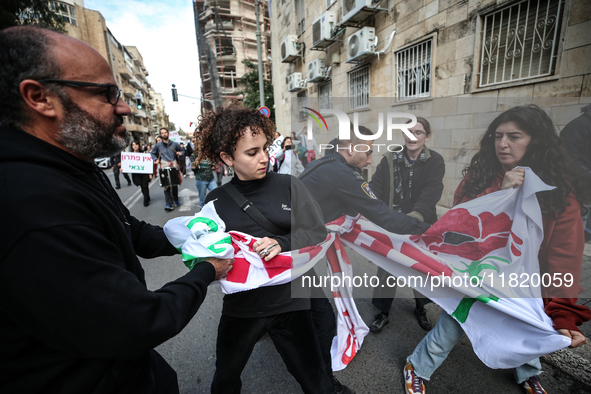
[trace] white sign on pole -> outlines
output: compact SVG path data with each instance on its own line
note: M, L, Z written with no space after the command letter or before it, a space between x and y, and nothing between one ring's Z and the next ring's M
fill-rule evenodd
M121 152L121 166L122 172L126 173L130 173L153 174L153 163L152 158L150 153L141 153L125 152Z

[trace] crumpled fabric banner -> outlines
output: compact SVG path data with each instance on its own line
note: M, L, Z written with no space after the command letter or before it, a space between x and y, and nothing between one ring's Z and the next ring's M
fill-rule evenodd
M508 278L511 273L539 274L537 255L543 236L541 213L535 196L536 192L550 189L530 169L526 169L525 181L520 188L498 191L454 207L424 234L415 236L392 234L360 217L343 217L326 225L330 233L325 241L319 245L281 254L268 262L263 262L251 248L257 238L237 232L224 233L225 225L215 211L213 203L209 203L195 217L179 217L168 222L164 229L171 243L182 252L184 262L190 268L207 257L235 258L234 268L226 278L220 281L223 291L228 294L264 286L284 284L306 273L326 254L328 261L328 274L352 278L353 270L341 242L433 300L460 323L470 339L478 357L490 368L514 368L542 355L570 346L570 340L554 331L550 317L545 314L539 288L508 286ZM348 281L340 280L342 286L333 290L338 313L338 331L332 345L333 370L343 369L353 358L361 346L368 329L358 312L353 299L353 289L343 286ZM463 279L460 285L447 286L437 285L444 280ZM499 286L504 276L506 286Z

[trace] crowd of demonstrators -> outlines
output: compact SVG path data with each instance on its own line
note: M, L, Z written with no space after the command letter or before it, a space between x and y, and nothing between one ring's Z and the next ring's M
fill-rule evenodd
M323 242L327 234L319 207L307 190L295 177L266 171L269 159L268 152L275 127L272 122L256 110L236 105L231 105L203 115L199 127L199 161L208 159L212 162L222 161L233 169L235 174L231 181L209 193L205 203L213 202L217 213L225 223L228 230L237 230L259 238L253 249L266 261L284 252ZM256 344L267 332L289 371L296 379L305 393L336 393L330 378L332 371L326 369L319 349L316 331L310 316L310 300L306 298L291 298L291 284L263 287L224 296L216 348L216 369L211 388L212 393L239 393L241 388L241 374ZM246 212L240 205L241 199L247 199L250 203Z
M0 393L179 393L176 373L153 348L179 333L195 314L206 295L208 285L231 270L231 261L212 259L154 292L147 289L143 270L138 257L171 256L179 252L168 242L162 228L135 219L121 201L106 176L93 162L94 158L111 156L129 145L130 135L123 125L123 118L132 112L122 99L111 68L101 54L83 42L59 33L37 27L23 26L0 30L0 84L5 87L0 93L3 109L0 114L0 134L5 142L0 146L0 202L11 209L3 213L0 250ZM15 188L27 193L14 193Z
M554 328L560 333L572 339L571 347L577 347L587 342L577 326L591 319L591 310L584 306L575 304L581 289L578 285L582 264L584 241L580 208L590 198L588 187L565 151L548 115L536 105L511 108L495 118L488 128L480 143L480 148L464 172L464 178L454 194L454 205L500 190L519 187L523 183L525 170L516 166L528 166L544 183L557 187L551 191L539 192L537 196L542 213L544 236L538 257L540 274L560 272L573 274L576 284L565 298L556 298L544 288L542 294L546 314L552 319ZM413 394L425 392L423 380L428 380L461 338L463 331L459 323L444 311L433 330L428 333L408 358L404 371L407 392ZM530 393L545 393L536 377L541 371L540 359L535 359L515 369L516 380Z
M154 163L162 168L178 169L177 157L182 156L182 150L179 144L169 139L169 133L167 128L160 128L160 141L156 143L152 150L151 155ZM176 207L180 206L180 203L178 195L178 186L167 186L163 187L165 199L165 211L172 211L176 205Z
M578 164L587 184L591 186L591 103L581 107L582 114L567 124L560 133L565 149L576 164ZM582 213L585 230L585 241L591 241L591 222L590 217L591 209L591 205L588 204L583 207Z
M144 207L148 207L150 202L149 187L150 182L153 176L152 174L148 174L132 173L132 180L135 185L140 187L143 197L143 203ZM139 142L135 141L132 141L131 146L132 152L137 153L141 153L140 146Z
M296 133L292 132L291 137L294 141L297 140L300 147L298 150L298 154L301 161L304 167L306 167L308 163L316 159L319 152L319 147L316 140L312 135L312 138L308 139L307 130L307 126L305 126Z
M285 137L282 142L281 147L281 151L278 152L276 156L278 168L278 173L283 174L290 174L295 176L299 176L304 170L304 168L299 158L294 150L291 137Z
M413 141L404 133L405 144L404 149L396 152L386 152L378 165L369 185L376 197L385 202L392 210L406 214L428 224L433 224L437 220L436 205L440 199L443 191L443 179L445 171L445 165L442 155L428 148L425 144L431 138L432 132L430 124L425 118L417 117L417 124L409 130L417 140ZM377 275L380 279L380 284L374 288L372 303L379 311L369 327L372 332L379 333L389 321L389 314L396 291L396 287L387 286L389 274L379 267ZM431 301L423 296L415 290L414 294L416 307L415 312L420 326L426 330L430 330L432 326L427 317L425 305Z

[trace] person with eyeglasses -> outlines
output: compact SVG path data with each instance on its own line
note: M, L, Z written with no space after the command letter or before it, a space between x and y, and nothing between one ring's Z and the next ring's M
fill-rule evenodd
M443 179L445 172L445 165L443 157L438 153L428 148L425 143L430 140L432 133L430 123L424 117L417 117L417 124L408 130L415 136L416 141L412 140L404 133L405 145L403 150L396 152L386 152L378 165L369 185L379 199L383 201L394 211L404 213L425 223L432 224L437 220L436 205L440 199L443 191ZM372 303L379 311L374 320L369 326L371 333L380 333L385 325L389 323L389 315L397 289L387 285L390 274L378 267L377 275L380 279L380 285L374 288ZM419 325L425 330L431 330L432 326L427 316L425 307L430 301L415 290L415 312Z
M47 29L27 25L0 30L0 102L2 106L0 113L0 202L5 209L2 214L0 259L0 393L179 393L176 373L153 348L179 333L194 316L206 296L208 286L213 280L226 276L233 261L212 259L159 289L148 290L143 269L138 257L150 258L180 254L167 239L162 228L136 219L123 204L106 176L94 163L94 158L110 156L126 147L132 138L123 125L123 117L132 113L120 96L110 66L100 53L81 41Z

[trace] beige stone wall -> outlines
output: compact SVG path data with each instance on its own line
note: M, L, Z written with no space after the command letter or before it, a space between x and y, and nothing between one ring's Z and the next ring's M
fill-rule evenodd
M546 110L556 125L557 132L567 123L579 115L579 107L591 100L591 10L588 0L566 0L561 19L560 43L557 54L554 75L481 88L478 84L481 43L482 16L516 2L511 0L388 0L388 11L379 14L366 25L375 27L379 40L378 51L383 49L392 31L396 30L393 45L378 59L376 55L368 61L370 71L370 97L381 98L379 106L357 112L361 118L367 119L367 126L376 131L378 112L409 112L428 118L435 133L427 145L442 154L446 162L445 189L440 205L449 207L452 203L453 194L462 177L462 170L474 154L481 136L490 122L501 112L516 105L534 102ZM324 0L306 0L306 28L298 41L306 45L305 56L292 63L281 63L279 45L285 36L296 33L295 2L288 0L279 0L272 3L273 76L278 130L284 135L303 126L306 122L293 122L292 105L298 94L287 92L286 76L294 72L301 72L306 79L308 63L318 57L325 57L327 66L332 65L332 97L346 97L348 93L348 72L358 66L345 63L347 38L358 29L350 27L337 38L342 41L331 45L326 52L311 51L311 24L324 10ZM429 38L433 38L431 97L403 102L396 102L395 52ZM310 105L318 96L317 85L308 84L305 89ZM337 134L321 132L316 135L319 143L326 143ZM340 1L329 9L337 13L337 24L341 21ZM381 153L374 153L370 177L381 158ZM332 63L333 54L340 58L340 63ZM399 135L392 143L404 143ZM338 130L329 120L329 130ZM388 107L383 104L389 97L391 103ZM344 108L351 116L352 111Z

